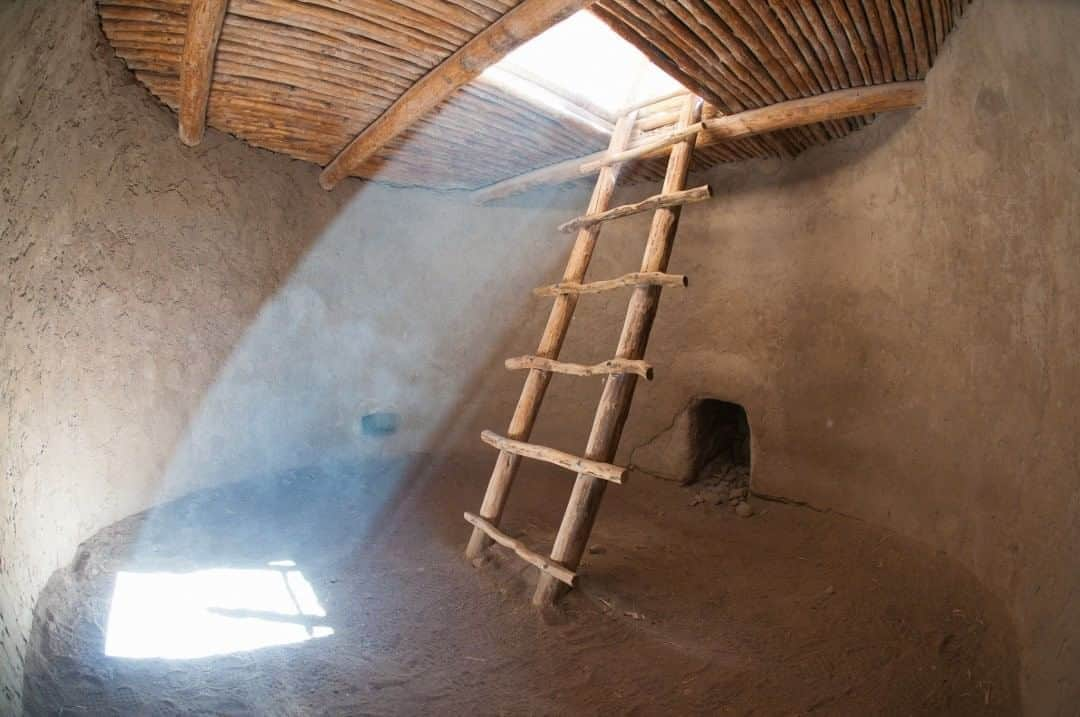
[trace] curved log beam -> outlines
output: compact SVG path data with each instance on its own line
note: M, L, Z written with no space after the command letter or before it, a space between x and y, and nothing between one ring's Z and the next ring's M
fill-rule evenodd
M490 25L410 87L381 115L348 144L325 168L319 178L320 185L327 190L331 189L380 149L461 87L477 77L489 66L497 62L512 50L579 10L591 4L594 0L524 0L520 4Z
M229 0L191 0L188 13L188 22L180 68L179 117L179 135L182 142L189 146L199 145L205 133L206 113L213 75L214 61L227 7Z
M610 162L635 160L661 156L672 146L692 135L697 135L697 148L709 145L790 128L844 118L920 107L926 98L923 81L907 81L839 90L805 98L778 103L761 108L705 120L695 126L660 137L649 137L618 153L600 152L568 160L502 181L474 192L471 198L478 203L487 202L546 184L561 184L595 172Z

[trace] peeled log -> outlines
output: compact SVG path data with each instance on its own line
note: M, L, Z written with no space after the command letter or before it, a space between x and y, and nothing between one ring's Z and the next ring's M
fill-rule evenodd
M582 216L566 222L558 227L560 232L569 233L596 224L652 210L702 201L711 197L711 189L707 184L695 188L667 194L660 194L654 195L637 203L622 205L597 214Z
M528 190L536 186L565 183L594 172L617 157L623 161L661 156L670 151L670 147L695 134L698 148L786 129L844 118L920 107L926 97L923 81L908 81L838 90L810 97L782 102L757 109L705 120L697 127L692 126L658 137L650 136L617 153L603 151L561 162L510 178L473 192L473 202L483 203Z
M570 471L622 485L626 479L627 469L613 464L587 459L548 447L505 438L489 430L481 432L482 441L505 452L553 464Z
M505 364L506 368L512 370L530 370L534 369L574 376L585 377L623 373L632 373L652 381L653 375L652 368L647 362L622 359L612 359L596 364L588 365L559 361L531 355L506 359Z
M602 280L587 283L573 282L563 282L534 289L533 293L537 296L549 296L593 294L626 287L649 286L659 286L676 288L688 286L688 278L684 275L669 274L662 272L633 272L614 279Z
M206 111L213 77L214 61L227 7L228 0L191 0L188 12L188 21L180 69L179 110L179 135L182 142L189 146L199 145L204 135L206 120Z
M465 520L484 533L493 541L511 550L521 558L557 580L572 587L576 577L575 573L558 563L530 549L519 541L500 531L488 521L470 512L464 512Z

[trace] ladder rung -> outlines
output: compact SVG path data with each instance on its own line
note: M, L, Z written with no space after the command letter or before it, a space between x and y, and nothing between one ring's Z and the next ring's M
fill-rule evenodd
M513 440L499 435L489 430L484 430L481 435L482 441L505 452L550 463L574 472L620 484L625 483L627 469L622 467L576 456L548 447Z
M660 111L644 117L639 117L636 121L634 130L638 133L653 131L677 123L680 113L679 109L674 110Z
M481 517L469 512L464 512L464 519L487 534L493 541L511 550L524 560L546 573L568 585L573 586L577 575L560 563L533 551L517 540L500 531L488 521Z
M619 113L625 115L631 112L645 109L655 105L661 105L669 103L675 99L684 99L689 93L684 87L662 95L631 104L621 109Z
M579 168L580 174L589 174L607 166L621 163L638 158L669 147L694 137L706 128L701 121L684 128L662 136L657 139L627 150L609 154L596 160L584 163Z
M637 203L623 205L609 210L592 215L584 215L564 223L557 228L560 232L569 233L592 226L599 223L657 209L676 206L705 200L711 197L711 189L707 184L695 188L664 194L653 195Z
M667 274L662 272L635 272L613 279L587 283L563 282L534 289L533 294L539 296L556 296L562 294L592 294L625 287L638 286L688 287L688 278L684 275Z
M643 360L636 360L615 358L593 365L588 365L565 362L531 355L506 359L505 364L506 368L511 370L536 369L550 372L576 376L589 376L632 373L649 380L653 377L652 366Z

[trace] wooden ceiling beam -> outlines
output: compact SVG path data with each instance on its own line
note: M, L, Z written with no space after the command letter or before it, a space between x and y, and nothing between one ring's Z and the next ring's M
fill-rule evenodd
M761 108L705 120L696 127L698 148L761 134L838 119L920 107L924 102L925 90L923 81L905 81L833 91L810 97L778 103ZM589 155L574 158L501 181L472 193L473 202L482 203L525 191L538 186L564 183L598 172L600 167L611 162L613 158L606 150ZM670 135L648 136L637 140L624 152L614 158L622 161L651 158L664 154L673 142L664 141L678 135L674 133Z
M207 106L212 82L217 46L229 0L191 0L188 13L188 22L180 68L179 113L179 135L182 142L189 146L196 146L202 141L205 130Z
M319 178L320 186L329 191L389 142L446 99L455 91L472 80L515 48L591 3L595 0L525 0L494 22L410 87L380 116L351 141L323 170Z

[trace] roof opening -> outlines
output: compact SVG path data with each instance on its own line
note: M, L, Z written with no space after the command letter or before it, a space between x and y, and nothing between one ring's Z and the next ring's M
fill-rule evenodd
M517 92L540 104L559 107L569 102L610 122L622 107L678 91L681 85L651 62L646 56L614 32L602 21L588 11L580 11L510 53L484 73L485 78L510 86Z

